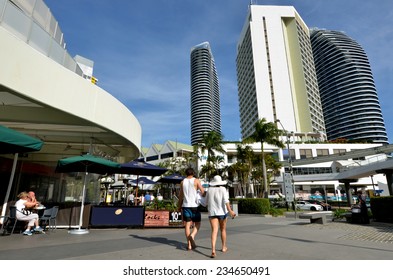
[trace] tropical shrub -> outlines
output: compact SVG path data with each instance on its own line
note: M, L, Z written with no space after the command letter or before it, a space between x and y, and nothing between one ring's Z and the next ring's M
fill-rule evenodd
M263 198L246 198L244 199L237 199L238 203L238 211L239 213L250 214L269 214L270 208L270 203L269 199Z

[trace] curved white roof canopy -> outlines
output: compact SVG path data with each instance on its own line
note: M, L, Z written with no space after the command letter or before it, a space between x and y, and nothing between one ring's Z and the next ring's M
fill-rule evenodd
M107 92L37 51L5 29L0 27L0 39L1 45L0 60L2 64L0 68L0 124L40 139L45 142L41 152L28 154L28 159L37 162L52 162L64 157L90 152L103 156L108 156L121 163L137 158L140 154L141 136L142 131L139 123L135 116L119 101Z

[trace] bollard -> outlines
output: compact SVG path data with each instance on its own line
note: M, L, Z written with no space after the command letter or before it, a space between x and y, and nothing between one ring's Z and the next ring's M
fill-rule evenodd
M232 209L236 215L237 217L238 215L238 201L232 201L232 206L231 204Z

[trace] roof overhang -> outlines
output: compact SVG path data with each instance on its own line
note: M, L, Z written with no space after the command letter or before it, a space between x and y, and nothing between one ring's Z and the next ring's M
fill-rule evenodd
M113 159L121 163L131 161L140 155L141 129L139 122L129 110L109 93L37 51L24 42L7 31L0 26L0 39L2 43L0 57L2 64L0 71L0 124L42 140L44 145L41 151L28 154L24 160L31 160L37 162L55 162L61 158L77 155L88 152Z

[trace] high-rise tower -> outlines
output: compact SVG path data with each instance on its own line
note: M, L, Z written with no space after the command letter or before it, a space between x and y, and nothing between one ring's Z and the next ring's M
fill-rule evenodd
M308 28L294 8L290 6L269 6L249 5L249 11L237 47L237 71L240 117L242 139L253 133L255 121L264 118L269 122L280 121L287 131L316 134L321 138L325 138L325 129L316 76Z
M313 29L311 32L311 40L317 74L322 105L324 114L327 136L329 140L333 140L341 138L352 140L356 140L369 141L377 143L388 143L387 135L379 102L370 66L367 56L362 47L354 40L342 32L336 31Z
M217 132L221 133L220 95L219 90L219 85L215 63L211 50L209 42L204 42L192 48L190 57L191 59L191 145L196 145L202 138L204 133L209 132L213 130Z

